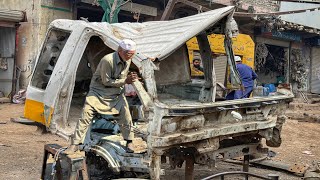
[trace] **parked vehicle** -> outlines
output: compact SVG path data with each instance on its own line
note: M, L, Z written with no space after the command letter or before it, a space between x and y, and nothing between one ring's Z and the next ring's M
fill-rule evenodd
M232 16L235 7L227 7L183 18L169 21L137 23L89 23L84 21L66 20L56 20L51 23L37 60L31 81L28 87L25 108L25 117L29 119L43 124L50 131L68 139L73 132L79 118L92 75L100 60L103 56L116 50L121 39L126 38L134 40L137 44L137 53L133 59L132 69L138 71L142 78L144 84L135 81L134 85L138 98L129 100L133 118L137 123L139 134L146 142L145 147L141 153L126 153L122 137L114 134L115 126L111 126L110 121L115 122L112 117L97 117L97 119L107 119L105 131L101 131L101 126L95 124L102 121L96 120L87 136L85 149L90 157L97 158L107 164L108 170L117 175L126 172L133 172L137 176L147 174L153 179L159 179L162 172L161 163L169 163L172 168L181 167L184 161L191 166L195 163L214 167L215 162L247 154L260 153L263 149L260 141L266 138L267 145L273 147L281 145L281 128L284 121L283 113L293 96L290 88L282 88L273 96L261 97L233 100L216 99L217 84L215 70L207 35L212 33L225 35L224 45L231 76L231 82L234 87L241 87L241 82L234 62L231 39L233 33L237 33ZM186 42L195 36L199 44L199 51L203 60L204 74L204 79L196 82L191 81L190 66ZM92 163L98 170L99 163Z

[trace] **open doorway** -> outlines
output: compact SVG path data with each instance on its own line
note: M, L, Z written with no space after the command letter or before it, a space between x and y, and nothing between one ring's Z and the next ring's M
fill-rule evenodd
M260 53L265 55L261 56L256 56L255 70L258 76L258 85L271 84L279 85L277 84L286 82L286 78L288 61L288 48L283 47L274 45L267 44L263 44L264 48L259 48L264 50L265 51Z

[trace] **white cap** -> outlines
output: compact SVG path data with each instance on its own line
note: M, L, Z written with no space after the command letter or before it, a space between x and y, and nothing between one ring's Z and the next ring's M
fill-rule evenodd
M125 50L132 51L136 50L136 43L133 41L129 39L123 39L119 44L120 47Z
M240 56L234 56L235 62L241 62L242 60Z

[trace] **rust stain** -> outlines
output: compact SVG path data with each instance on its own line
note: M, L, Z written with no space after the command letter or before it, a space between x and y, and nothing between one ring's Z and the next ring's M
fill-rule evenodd
M124 39L124 37L122 36L117 28L114 28L113 27L112 32L116 37L120 39Z

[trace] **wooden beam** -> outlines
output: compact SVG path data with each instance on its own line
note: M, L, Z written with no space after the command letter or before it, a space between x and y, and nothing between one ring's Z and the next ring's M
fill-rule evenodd
M127 3L120 8L122 10L132 12L137 12L145 15L154 16L154 17L157 16L157 8L149 6L128 2L130 3Z
M182 3L195 8L199 10L205 11L209 11L213 9L210 9L195 3L187 0L179 0L178 2Z

